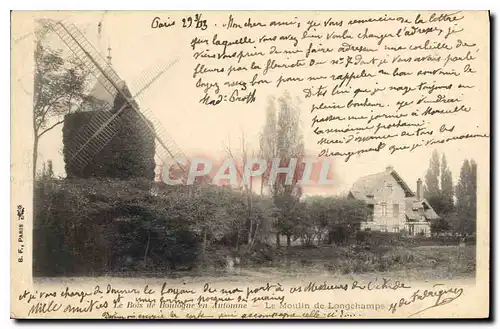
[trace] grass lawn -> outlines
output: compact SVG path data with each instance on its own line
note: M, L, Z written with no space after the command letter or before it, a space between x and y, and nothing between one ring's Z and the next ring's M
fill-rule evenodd
M243 266L244 269L252 269L258 272L279 272L285 275L299 275L303 273L328 273L332 275L357 275L365 273L392 274L414 277L420 279L442 279L471 278L475 277L476 259L476 246L428 246L410 247L398 246L394 247L386 246L380 246L369 248L354 246L345 247L328 245L310 248L305 248L294 246L277 251L272 260L263 264Z

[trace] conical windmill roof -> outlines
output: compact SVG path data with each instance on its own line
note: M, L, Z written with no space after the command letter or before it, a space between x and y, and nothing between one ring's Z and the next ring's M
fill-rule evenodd
M102 110L106 109L110 110L113 106L116 97L119 92L114 88L105 88L101 81L106 81L106 78L101 74L95 81L89 92L86 96L84 101L81 105L79 111L85 111ZM123 80L118 84L121 89L125 84ZM108 68L104 70L110 70Z
M107 90L101 82L101 81L105 81L105 77L101 74L98 79L96 79L94 86L93 86L88 95L89 96L101 102L104 102L110 105L112 105L116 96L117 92L116 90L109 88L112 90Z
M91 98L95 100L99 103L113 105L116 96L118 92L115 88L109 88L110 90L104 87L103 83L100 81L106 81L106 78L101 73L98 79L97 78L94 85L91 89L88 95ZM119 88L123 88L125 83L122 79L119 83ZM112 70L110 66L103 69L108 72Z
M118 91L107 83L107 79L104 74L100 73L98 77L94 76L95 80L94 84L91 88L87 96L87 100L86 104L83 104L81 110L94 110L97 108L108 107L112 107L116 98ZM103 58L105 55L104 53L106 48L103 38L103 29L105 25L102 23L105 15L103 15L98 25L95 43L100 54ZM114 70L111 66L111 55L110 53L111 49L109 43L108 45L107 66L102 68L106 73L110 73ZM124 80L120 80L117 86L121 89L125 84ZM116 74L105 74L107 75L116 77ZM103 82L110 87L106 88ZM89 38L93 40L93 37Z

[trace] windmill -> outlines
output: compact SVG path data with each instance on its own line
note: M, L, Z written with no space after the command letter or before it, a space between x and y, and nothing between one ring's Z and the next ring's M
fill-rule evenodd
M68 24L58 21L53 24L52 29L73 53L79 59L110 95L117 95L126 102L110 116L101 114L94 115L89 122L78 134L73 145L69 145L71 156L70 161L82 170L113 138L117 132L116 119L125 108L131 108L144 123L144 127L152 133L160 145L160 149L156 152L156 156L164 163L170 159L174 159L175 165L181 172L184 177L187 173L187 163L179 163L176 159L181 158L185 159L185 156L168 133L154 117L149 110L140 110L136 99L178 60L175 60L154 75L149 80L133 97L124 86L124 82L112 67L92 45L74 24Z

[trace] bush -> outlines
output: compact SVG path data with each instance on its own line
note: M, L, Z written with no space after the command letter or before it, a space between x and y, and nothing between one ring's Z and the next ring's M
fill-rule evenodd
M395 246L403 244L401 234L397 233L388 232L372 231L358 231L355 236L357 245L358 244L372 246Z
M347 239L349 234L348 229L342 226L336 226L330 230L329 233L329 241L334 243L338 245L344 245L347 243Z
M130 181L108 180L67 180L37 183L35 190L34 246L33 259L35 276L80 275L92 275L132 271L142 271L150 273L189 269L195 265L200 249L200 239L191 228L192 223L182 216L182 209L187 206L183 199L172 200L152 196L149 192L150 183L140 180Z

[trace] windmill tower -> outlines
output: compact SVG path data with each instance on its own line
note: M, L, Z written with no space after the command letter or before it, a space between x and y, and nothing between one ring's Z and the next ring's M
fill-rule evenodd
M68 134L68 145L65 144L64 153L68 176L84 177L93 176L122 177L134 177L123 167L117 176L113 174L113 167L122 167L126 163L152 158L156 155L163 163L171 159L185 158L182 152L158 121L152 116L150 111L139 108L138 97L177 61L174 61L153 75L135 96L131 94L127 86L110 64L110 49L106 60L102 55L73 24L66 24L59 21L53 24L53 30L67 46L79 59L98 82L91 92L91 97L99 100L96 95L101 95L99 90L103 89L110 96L101 97L102 106L97 109L75 113L74 120L67 118L63 130L63 138ZM119 149L124 145L123 141L119 141L118 146L113 144L120 134L124 137L130 138L127 142L133 143L138 139L146 142L135 149ZM151 178L149 173L154 172L154 159L152 169L150 160L145 164L140 164L147 173L143 177ZM187 173L187 164L177 162L176 166L179 172L183 174ZM121 158L125 152L133 157L125 159ZM98 31L102 32L102 20L98 26ZM76 129L74 122L78 122L80 129ZM105 149L110 150L109 154L103 153ZM155 140L159 147L155 151ZM147 152L141 155L136 152ZM111 105L109 99L114 99Z
M101 56L107 54L106 58L106 62L107 66L103 68L106 72L108 66L112 68L112 63L111 48L110 39L106 37L107 24L106 23L107 12L104 12L101 16L97 24L97 33L98 51ZM110 90L106 90L100 81L105 77L100 77L96 82L90 92L89 95L95 99L106 103L112 105L114 100L118 93L118 91ZM123 88L125 83L121 80L118 85Z
M82 111L89 111L97 109L108 110L113 104L118 92L114 90L107 90L100 81L101 81L105 78L101 76L99 78L93 77L93 84L80 109ZM106 65L110 67L112 66L111 48L110 39L106 37L107 24L106 23L107 12L105 11L100 17L99 21L95 25L91 27L91 33L96 35L97 50L102 57L106 53ZM120 81L119 86L123 88L125 83L124 81ZM102 69L107 70L107 66Z

